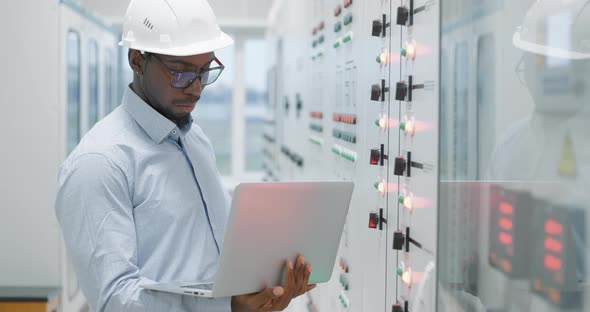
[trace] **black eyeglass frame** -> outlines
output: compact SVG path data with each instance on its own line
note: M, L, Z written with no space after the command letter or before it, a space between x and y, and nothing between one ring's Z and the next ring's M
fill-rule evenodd
M213 62L217 63L218 67L212 67L202 71L180 71L169 68L168 66L153 53L146 53L146 57L149 54L154 58L163 66L169 71L171 76L170 80L170 84L172 88L179 89L185 89L192 85L198 78L201 84L201 86L205 86L210 85L217 81L217 80L222 73L225 68L225 66L221 63L217 57L216 57L207 64L209 64ZM175 86L173 82L174 77L177 73L182 75L187 74L195 74L196 76L195 78L190 80L186 86ZM207 84L203 83L202 78L207 72L213 71L214 70L220 70L218 75L215 80Z

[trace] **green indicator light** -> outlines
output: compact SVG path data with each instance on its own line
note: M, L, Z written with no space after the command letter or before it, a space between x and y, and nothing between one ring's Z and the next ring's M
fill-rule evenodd
M403 204L404 200L404 196L402 195L401 194L398 198L399 203Z
M375 183L374 181L374 188L377 189L378 189L379 183L377 180Z
M405 48L402 48L401 50L401 54L404 58L405 57L407 56L407 52Z
M379 64L381 64L381 55L378 55L376 58L376 62Z
M376 120L375 121L375 125L379 127L380 127L380 120L378 119Z
M338 48L340 46L340 42L338 41L339 42L335 42L333 46L335 47L333 48Z
M346 43L352 40L352 39L351 35L348 35L343 38L343 42Z
M398 267L397 270L397 274L400 276L402 276L403 272L403 269L400 267Z
M405 121L403 121L401 122L399 128L400 126L400 129L405 131L405 125L406 125Z

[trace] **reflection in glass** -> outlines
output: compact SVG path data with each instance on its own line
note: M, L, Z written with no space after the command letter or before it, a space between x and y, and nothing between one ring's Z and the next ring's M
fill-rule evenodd
M67 84L67 151L67 155L71 152L79 142L81 133L80 126L80 37L78 33L71 31L67 34L66 44Z
M113 111L116 106L115 104L113 90L113 54L110 49L106 49L104 54L105 60L104 59L105 67L105 92L104 96L105 100L105 115Z
M487 0L476 1L450 0L442 2L442 49L454 56L449 64L443 56L441 63L441 80L453 76L453 83L441 82L441 179L439 197L438 262L438 311L531 311L590 311L590 291L588 268L590 261L589 233L590 215L590 143L589 139L590 125L590 0L532 0L512 2ZM449 93L453 95L452 104L445 104Z
M88 129L92 128L98 120L99 109L98 98L98 87L99 76L98 67L98 44L94 41L90 41L88 48L88 85L89 89L88 114Z

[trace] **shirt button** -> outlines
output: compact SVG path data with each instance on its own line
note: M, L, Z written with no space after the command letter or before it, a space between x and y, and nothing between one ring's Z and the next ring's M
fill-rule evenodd
M178 131L174 130L173 129L172 134L176 134L177 132Z

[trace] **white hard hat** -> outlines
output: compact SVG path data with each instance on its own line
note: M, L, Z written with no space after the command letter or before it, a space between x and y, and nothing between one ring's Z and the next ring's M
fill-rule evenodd
M528 11L522 24L513 36L513 43L516 47L529 52L546 56L569 59L590 59L590 0L537 0Z
M159 54L178 56L187 56L208 53L232 45L233 41L228 35L221 31L214 14L207 0L131 0L124 19L122 40L119 45L132 49Z

